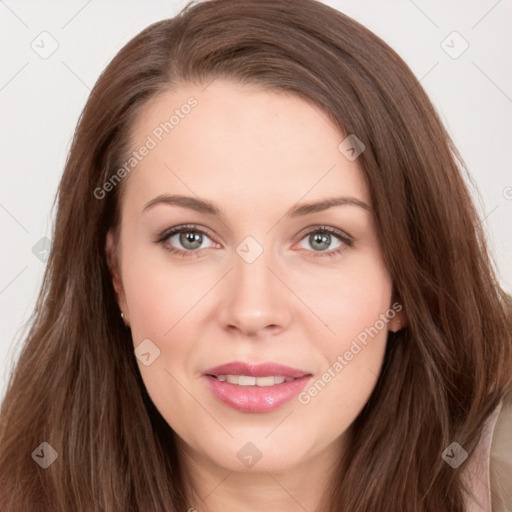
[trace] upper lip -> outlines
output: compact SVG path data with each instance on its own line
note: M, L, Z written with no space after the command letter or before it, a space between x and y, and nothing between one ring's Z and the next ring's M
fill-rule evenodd
M255 364L235 361L208 369L203 374L216 376L223 375L240 375L256 377L275 376L280 376L292 378L300 378L309 374L308 372L303 370L294 368L273 362L268 362L259 364Z

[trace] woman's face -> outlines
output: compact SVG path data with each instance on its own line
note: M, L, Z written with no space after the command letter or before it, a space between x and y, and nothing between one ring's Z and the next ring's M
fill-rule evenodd
M126 174L114 283L126 322L130 325L139 368L150 397L167 422L183 441L189 456L205 465L239 472L282 471L321 460L331 463L339 457L351 425L371 394L381 369L388 330L397 328L400 315L392 306L392 284L380 251L367 187L352 151L338 148L345 138L321 111L298 97L217 80L205 88L185 86L155 98L139 116L132 141L137 165ZM249 365L211 371L214 367L234 362ZM260 367L266 364L284 365L296 371L275 367ZM107 250L113 254L112 236L108 235ZM181 232L170 233L170 229L185 226Z

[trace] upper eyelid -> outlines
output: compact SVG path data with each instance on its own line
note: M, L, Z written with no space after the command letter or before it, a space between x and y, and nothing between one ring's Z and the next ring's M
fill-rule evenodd
M186 230L202 232L214 240L215 236L212 236L212 231L205 227L200 225L190 224L185 224L183 225L177 225L170 228L164 229L158 236L159 239L166 239L174 235Z
M315 224L307 227L300 231L298 235L301 239L306 236L314 232L321 232L323 231L338 237L342 239L342 241L348 241L353 242L354 238L348 233L340 228L336 228L331 226Z

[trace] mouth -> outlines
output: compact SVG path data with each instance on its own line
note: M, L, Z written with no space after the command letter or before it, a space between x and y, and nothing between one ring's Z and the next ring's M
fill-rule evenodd
M232 362L206 371L203 376L209 389L221 403L242 412L258 413L269 412L281 407L299 393L313 375L306 371L274 363L266 363L258 365L239 362Z

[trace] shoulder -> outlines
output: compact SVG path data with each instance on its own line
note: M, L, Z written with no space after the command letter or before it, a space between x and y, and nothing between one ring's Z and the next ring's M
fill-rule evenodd
M503 403L495 425L492 440L490 455L490 477L493 512L510 512L512 509L512 393L503 401Z

